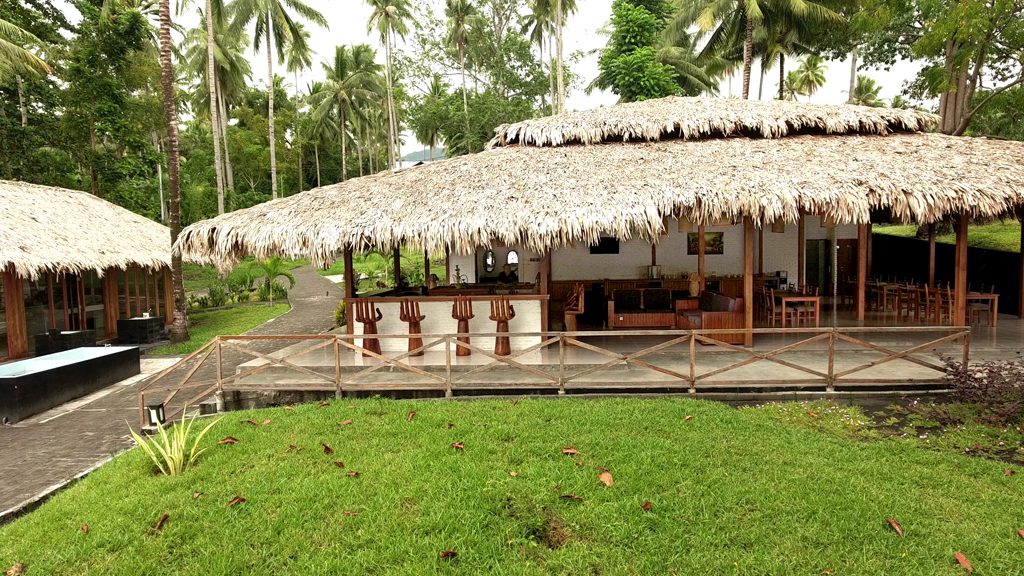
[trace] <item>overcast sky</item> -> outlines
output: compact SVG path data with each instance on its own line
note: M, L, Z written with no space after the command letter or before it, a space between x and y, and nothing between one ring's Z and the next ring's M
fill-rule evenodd
M315 55L313 69L300 76L300 85L304 86L320 74L320 62L332 56L336 45L366 43L377 47L379 41L376 34L368 35L366 24L371 11L364 0L306 0L308 4L323 13L329 23L326 28L309 27L312 47ZM577 51L588 54L593 50L604 46L607 38L598 32L610 18L612 0L578 0L579 11L569 17L565 35L565 58ZM609 92L597 92L587 95L581 88L597 75L597 57L589 54L573 66L573 70L580 78L580 86L573 88L567 99L567 108L579 110L614 104L617 98ZM812 101L820 103L841 103L846 101L849 79L849 61L829 61L825 86L814 95ZM900 92L905 81L913 77L919 67L915 64L903 62L890 71L873 70L865 71L882 85L881 98L888 100ZM250 54L255 84L266 86L266 59L260 55ZM777 92L778 69L768 72L764 88L764 99L771 99ZM175 17L175 21L186 28L196 27L199 22L197 11L194 9ZM731 84L726 80L721 87L722 96L739 95L742 81L738 74ZM403 148L403 154L422 148L409 136ZM443 14L444 0L420 0L434 5L436 13ZM81 19L76 10L65 4L65 11L74 22ZM758 72L756 62L752 77L752 95L756 97ZM202 0L193 0L192 6L202 6ZM382 48L377 57L383 59Z

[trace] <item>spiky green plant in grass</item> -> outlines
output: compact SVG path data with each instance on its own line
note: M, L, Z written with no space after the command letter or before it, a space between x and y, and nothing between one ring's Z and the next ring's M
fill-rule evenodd
M198 447L204 437L222 418L218 418L211 422L192 439L192 427L198 417L186 419L183 414L181 424L173 426L170 432L161 424L157 423L158 435L147 439L130 428L130 433L135 442L149 457L163 475L172 476L182 474L190 468L207 448Z

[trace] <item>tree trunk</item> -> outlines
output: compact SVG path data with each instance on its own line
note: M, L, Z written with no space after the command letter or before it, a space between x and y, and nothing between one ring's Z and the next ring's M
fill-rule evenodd
M563 0L555 0L556 34L556 79L558 101L557 105L558 109L558 113L565 113L565 95L564 76L563 53Z
M354 134L355 132L355 138L354 143L357 155L357 159L359 166L359 175L361 178L364 174L363 159L363 154L362 154L364 145L363 134L363 122L356 118L354 123L355 127Z
M341 143L341 181L344 182L347 180L347 153L346 144L345 123L346 125L344 107L345 106L339 105L338 113L339 117L339 136Z
M779 57L779 87L778 100L784 100L785 98L784 85L785 87L785 57L784 53L780 52Z
M25 94L23 78L19 75L16 75L19 106L21 121L21 125L23 128L27 126L27 110L25 102Z
M390 35L390 29L385 30L385 49L386 53L385 74L386 85L388 93L386 98L387 108L388 135L387 146L389 168L394 170L396 159L396 154L394 149L393 120L393 114L394 116L392 93L391 64Z
M163 99L163 108L167 129L168 186L170 199L169 216L170 240L173 245L181 232L180 215L179 148L177 109L175 97L175 78L171 56L172 50L170 31L171 27L169 0L159 0L159 51L161 70L161 87ZM188 334L182 271L182 259L179 252L171 252L171 269L173 293L174 297L173 320L169 329L170 341L175 342L188 340Z
M391 169L393 170L400 166L401 159L400 138L400 129L399 122L397 118L397 112L393 95L393 84L388 92L391 114L391 137L393 141L395 159L395 163ZM393 36L390 31L387 38L388 46L388 54L389 68L392 64L392 55L394 51L393 40Z
M219 133L220 120L217 99L217 93L215 53L215 41L212 6L212 0L206 0L205 7L207 62L207 82L209 93L209 103L213 143L216 185L218 215L225 213L224 194L224 169L221 151L221 139Z
M320 164L319 157L318 144L314 142L314 148L316 169L317 183L317 187L321 186Z
M857 66L858 55L857 46L854 46L850 52L851 64L850 71L848 104L853 104L856 86Z
M764 82L766 70L765 71L764 61L762 60L759 67L759 75L758 100L761 100L763 97L763 92Z
M749 99L750 80L752 65L753 53L753 34L754 22L748 15L744 15L745 30L744 41L743 64L743 74L742 99Z
M465 50L464 42L460 42L459 49L460 62L462 81L462 95L464 107L465 129L464 144L465 148L464 153L468 154L471 152L470 145L470 119L468 109L468 99L466 81Z
M298 192L301 193L304 187L303 168L302 142L300 130L301 111L300 110L300 96L298 78L298 68L294 73L296 96L295 138L298 153Z
M158 184L158 196L160 207L160 221L166 224L167 220L166 206L164 200L162 161L158 160L156 165ZM158 134L155 130L152 134L154 147L158 156L162 154L162 151Z
M223 91L220 84L219 74L217 74L216 79L218 90L219 116L221 124L220 133L223 140L224 161L226 181L226 189L228 194L233 194L235 189L233 175L233 170L229 150L228 125L228 118Z
M274 113L274 91L272 31L273 24L272 17L272 13L268 10L268 20L266 30L266 47L268 70L268 112L269 144L271 176L272 199L277 199L276 148Z
M549 84L551 101L550 110L552 115L556 114L557 106L557 98L556 81L555 77L556 73L554 69L555 61L553 43L549 41L547 58L547 62L549 70Z

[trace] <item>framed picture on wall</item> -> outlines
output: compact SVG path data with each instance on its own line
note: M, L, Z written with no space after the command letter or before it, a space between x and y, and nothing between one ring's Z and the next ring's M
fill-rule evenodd
M590 254L619 254L619 241L617 238L607 237L600 237L598 244L590 246Z
M720 255L724 254L724 232L705 232L705 255ZM687 254L692 255L698 254L698 233L692 232L687 234Z

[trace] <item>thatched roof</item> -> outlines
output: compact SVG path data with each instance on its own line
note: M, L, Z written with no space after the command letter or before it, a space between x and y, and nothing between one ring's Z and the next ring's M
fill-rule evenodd
M793 135L820 134L840 135L845 134L882 135L898 132L926 131L935 127L940 119L933 114L912 110L816 104L774 100L764 101L712 98L667 97L660 99L621 104L615 106L527 120L497 127L495 138L488 144L488 148L517 144L537 146L553 146L676 139L702 139L737 136L777 138Z
M186 259L224 264L248 254L307 256L324 265L344 248L362 249L399 243L434 250L471 250L495 240L541 250L576 242L592 243L602 235L657 240L664 216L676 216L703 223L749 215L760 225L780 219L795 222L801 210L829 215L840 222L869 222L872 209L890 209L897 218L927 223L963 209L979 217L993 217L1024 201L1024 147L1023 143L899 131L888 135L798 135L775 139L741 137L549 147L503 146L394 173L384 173L320 188L194 224L184 230L178 245ZM845 106L813 108L834 110L837 117L849 113ZM747 109L755 104L743 102L737 108Z
M150 268L158 268L170 265L170 233L167 227L85 192L11 181L0 180L0 271L11 265L20 276L33 279L48 271L74 273L94 270L101 274L107 268L125 268L132 265Z

